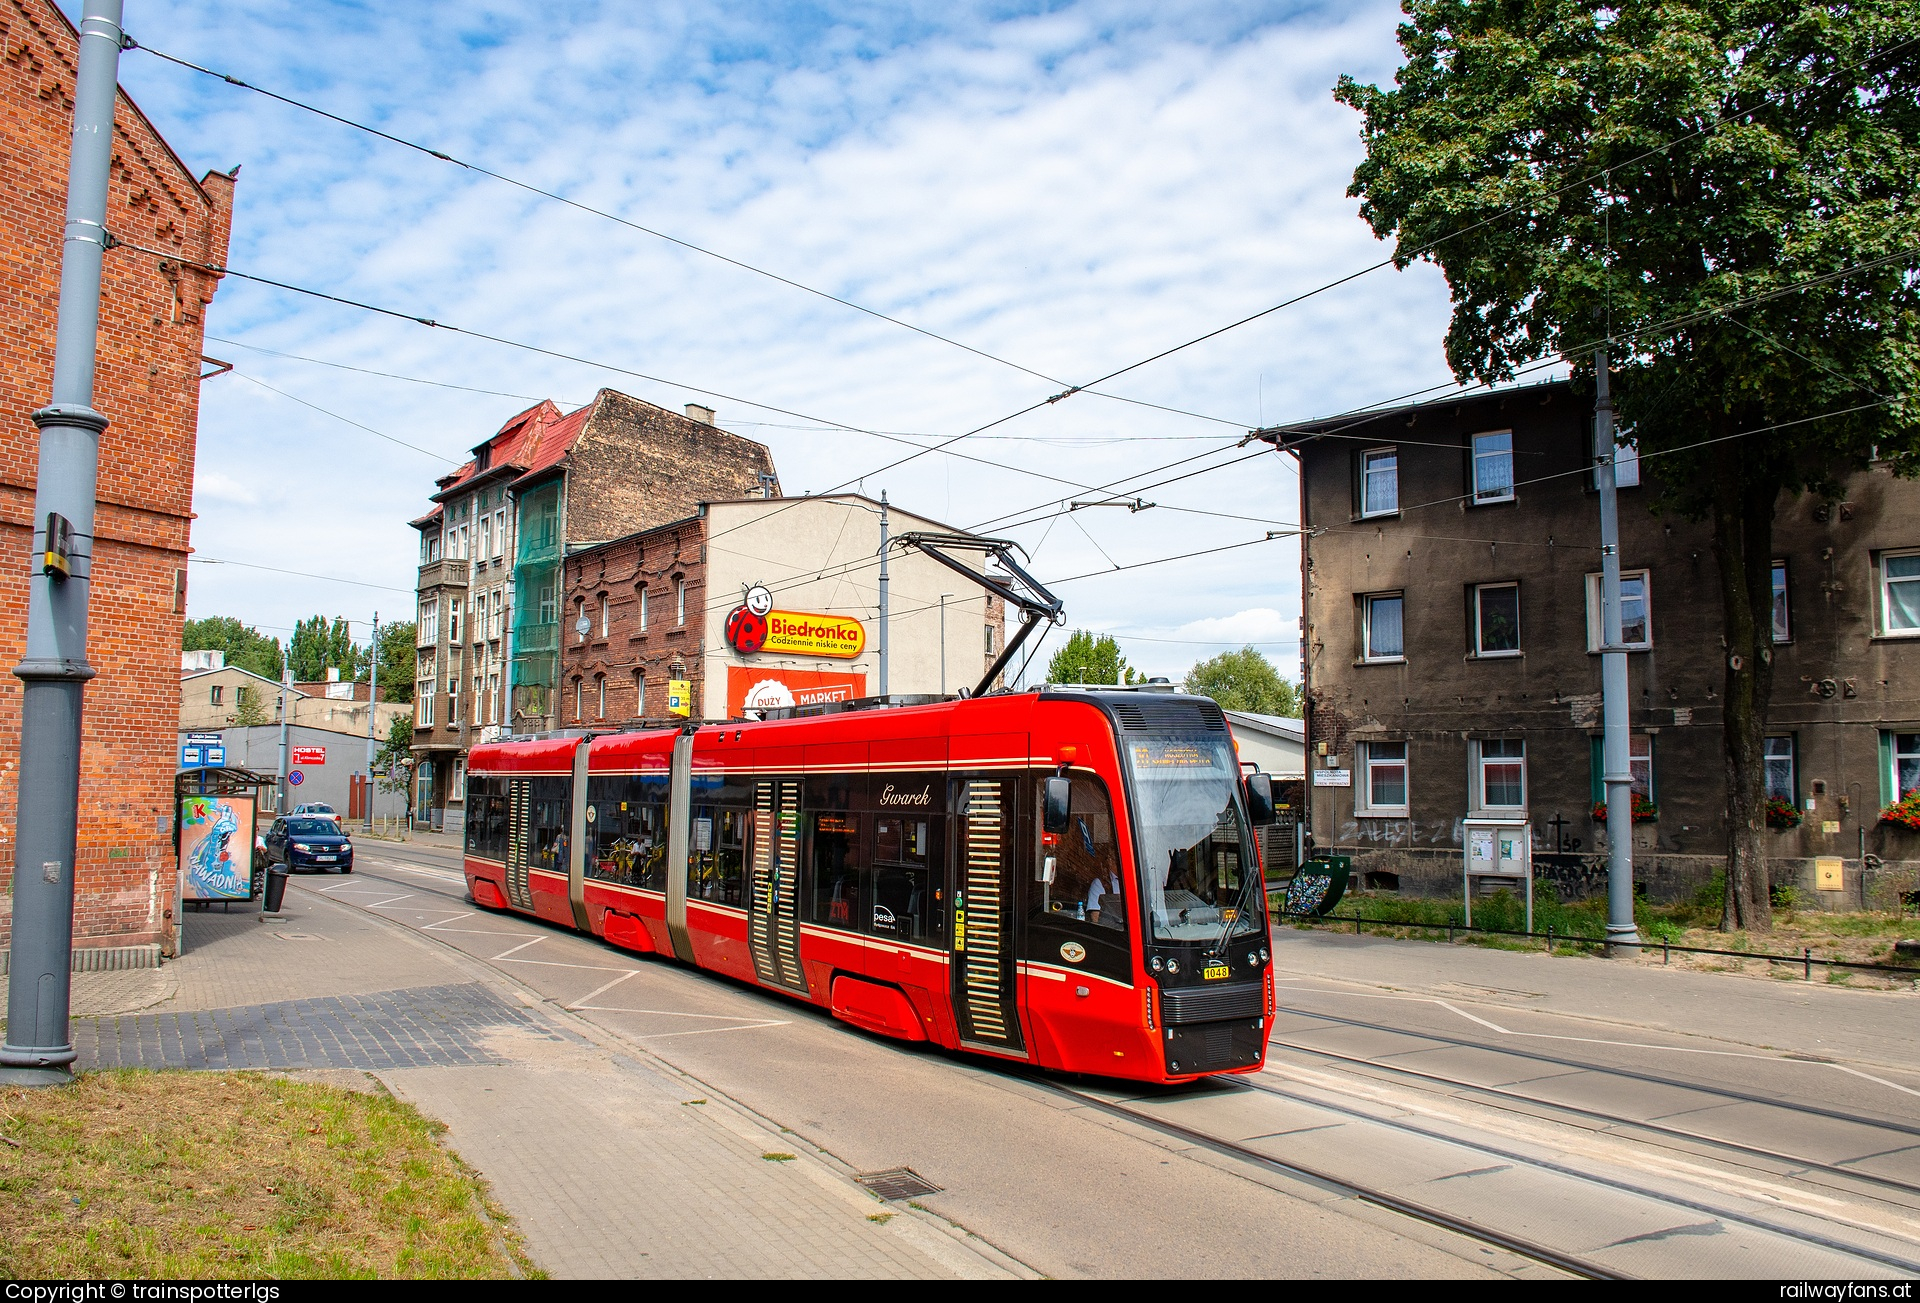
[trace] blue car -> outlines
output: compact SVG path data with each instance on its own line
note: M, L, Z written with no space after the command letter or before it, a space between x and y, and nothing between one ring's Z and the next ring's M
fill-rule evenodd
M353 869L353 849L351 841L334 820L321 817L289 816L277 818L265 837L266 857L269 863L284 863L291 872L316 871L351 873Z

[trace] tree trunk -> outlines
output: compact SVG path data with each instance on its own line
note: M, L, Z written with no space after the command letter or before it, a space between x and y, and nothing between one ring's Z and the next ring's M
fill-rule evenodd
M1714 548L1722 580L1725 674L1723 725L1728 844L1722 930L1767 933L1773 928L1765 845L1765 737L1772 682L1772 527L1779 480L1759 467L1723 468L1714 493Z

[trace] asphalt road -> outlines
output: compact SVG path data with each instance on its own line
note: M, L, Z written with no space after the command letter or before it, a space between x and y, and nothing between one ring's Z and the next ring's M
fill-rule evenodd
M1432 990L1379 981L1377 953L1355 974L1339 975L1352 956L1305 951L1283 932L1275 965L1288 973L1268 1071L1236 1082L1153 1092L1018 1070L865 1035L808 1006L522 918L474 910L450 849L362 842L356 875L296 882L464 951L546 999L640 1046L862 1171L909 1166L942 1189L920 1202L1050 1276L1169 1277L1560 1275L1846 1277L1920 1272L1920 1075L1881 1063L1832 1063L1657 1027L1571 1016L1524 987L1472 986L1485 960L1426 946L1409 961L1422 971L1457 961L1467 979ZM1902 1034L1910 1003L1884 1006L1890 1034Z

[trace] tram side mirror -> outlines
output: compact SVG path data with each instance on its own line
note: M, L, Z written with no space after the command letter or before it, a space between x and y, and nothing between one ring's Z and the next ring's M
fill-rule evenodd
M1257 826L1269 825L1277 821L1270 775L1263 773L1254 773L1246 778L1246 787L1250 822Z
M1064 777L1052 777L1046 780L1043 819L1044 832L1059 834L1068 830L1070 817L1070 780Z

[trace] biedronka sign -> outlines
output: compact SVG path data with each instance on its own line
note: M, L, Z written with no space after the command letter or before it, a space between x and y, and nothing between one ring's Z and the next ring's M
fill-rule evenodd
M747 601L729 613L724 631L728 642L737 652L747 655L762 652L845 659L857 658L865 648L864 626L858 619L803 612L772 610L771 593L758 585L747 593Z

